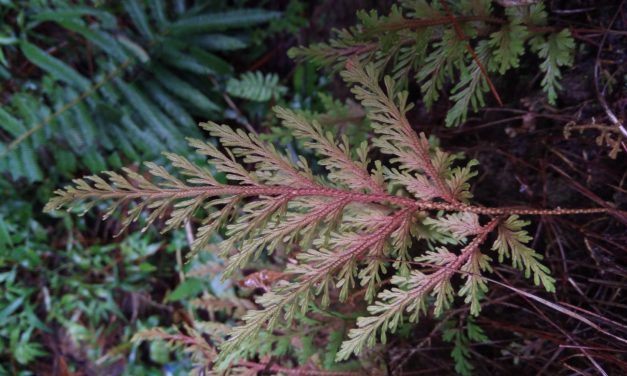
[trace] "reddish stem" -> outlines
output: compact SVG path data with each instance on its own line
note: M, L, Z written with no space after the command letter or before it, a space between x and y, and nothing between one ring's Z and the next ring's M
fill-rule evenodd
M486 80L488 84L493 95L500 106L504 106L501 99L486 70L472 47L468 41L464 44L466 48L479 68L482 74ZM452 14L445 0L439 0L445 10L450 21L454 28L456 34L459 39L463 41L467 41L467 38L463 32L456 17L452 15Z
M103 199L136 199L140 198L157 200L158 199L179 199L195 197L200 197L204 198L227 195L247 197L256 196L273 196L288 195L292 197L306 197L311 196L345 198L351 202L368 203L387 203L412 208L416 210L438 210L462 212L490 215L510 214L529 215L553 215L586 214L613 212L621 212L615 209L606 208L542 209L509 207L495 208L476 206L460 203L450 203L416 200L412 198L383 194L353 192L332 188L321 187L307 188L295 188L276 186L230 186L223 185L217 186L189 187L178 189L138 190L131 191L125 190L117 190L113 191L101 190L66 192L64 193L76 199L86 199L90 198Z

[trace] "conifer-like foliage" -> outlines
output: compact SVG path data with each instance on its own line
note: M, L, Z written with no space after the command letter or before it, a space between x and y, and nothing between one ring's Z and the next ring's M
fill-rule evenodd
M543 76L541 84L550 104L555 104L560 86L561 69L572 64L575 42L569 30L547 26L548 15L543 2L520 2L521 6L512 6L505 8L490 0L464 1L426 0L403 0L386 15L381 15L374 11L358 11L359 25L337 31L337 36L329 42L290 50L290 55L299 59L313 62L323 67L332 66L340 69L348 59L357 59L363 64L373 63L378 69L388 71L398 85L405 86L413 79L420 87L425 105L429 110L445 93L453 104L448 111L445 122L446 126L456 126L466 121L469 109L476 111L486 105L486 93L490 92L497 104L501 102L497 79L513 69L518 68L524 55L529 52L537 55L541 60L539 68Z
M472 203L471 184L478 162L445 151L431 144L424 133L415 134L405 114L411 110L407 91L399 91L393 77L385 77L380 87L380 71L375 64L364 65L358 60L349 60L342 76L367 112L375 137L351 150L347 138L337 138L314 120L310 121L292 110L276 107L276 115L293 134L317 152L319 165L327 169L325 174L315 174L304 157L289 157L272 145L262 142L257 136L214 123L200 124L219 144L192 139L189 144L208 159L208 166L198 166L178 154L166 153L177 174L153 163L146 163L149 176L126 169L123 174L111 172L75 180L74 185L58 190L45 209L50 211L65 207L79 207L86 210L101 202L108 203L107 217L122 207L123 223L127 227L148 211L145 221L148 225L160 218L166 218L165 231L180 226L194 215L203 218L192 247L197 251L205 249L213 233L223 229L226 239L218 245L222 255L227 258L226 275L230 275L262 255L287 246L297 261L285 267L286 277L257 299L258 307L247 312L221 345L217 365L226 366L252 351L257 336L307 313L313 307L345 302L357 290L369 306L337 351L336 360L344 360L385 339L397 330L403 321L415 322L430 308L438 316L450 307L456 295L462 297L474 316L481 312L481 300L488 288L485 276L496 262L508 262L547 291L554 291L554 280L539 254L528 246L530 238L519 215L555 215L603 212L607 209L558 209L552 210L483 207ZM209 166L226 175L226 183L215 178ZM370 160L373 147L384 160Z

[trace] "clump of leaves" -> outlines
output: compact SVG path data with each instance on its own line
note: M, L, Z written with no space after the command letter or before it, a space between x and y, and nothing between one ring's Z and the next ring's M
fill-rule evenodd
M154 240L154 234L132 234L115 244L81 244L87 232L78 232L82 225L74 222L68 214L64 214L66 237L55 231L53 236L45 223L38 220L31 203L17 199L15 194L0 207L0 289L3 293L0 297L0 374L30 374L27 370L36 370L38 365L58 357L61 352L69 369L82 366L82 370L97 368L100 373L125 354L119 350L128 346L133 331L137 330L137 320L145 319L135 311L132 320L127 320L122 297L137 296L148 291L151 279L167 277L167 270L153 257L162 246L162 242ZM118 351L112 350L110 340L115 337L121 345ZM141 366L139 358L127 366ZM153 325L159 323L154 316Z
M199 136L193 124L196 116L213 119L221 118L227 106L222 102L219 81L226 81L234 75L234 69L227 57L234 51L248 51L243 56L255 55L250 41L256 27L267 24L281 17L281 12L216 3L211 6L205 2L170 2L155 0L151 1L124 1L120 4L104 2L92 7L66 2L24 2L3 4L0 10L0 65L7 70L9 83L0 82L5 89L21 88L5 99L0 110L0 173L11 175L14 181L25 177L29 182L40 182L49 174L44 167L52 158L61 174L71 175L83 166L95 173L104 169L121 167L126 159L133 161L151 159L164 149L188 153L185 136ZM281 87L275 84L270 94L258 89L274 81L269 75L263 82L242 81L237 92L256 101L281 91ZM35 67L34 73L23 79L19 66ZM48 34L61 35L51 39Z
M450 354L455 363L455 371L461 375L470 376L474 368L470 361L470 345L472 342L479 343L487 342L488 338L480 326L475 323L472 317L468 317L465 328L461 326L454 320L446 321L443 326L442 335L443 340L453 344L453 349Z
M456 126L466 121L469 109L476 111L486 104L485 94L491 91L497 102L501 102L496 86L491 80L519 67L524 54L528 51L535 53L542 61L538 69L544 74L540 85L547 95L549 103L555 104L560 86L559 81L563 67L572 65L575 42L569 30L548 26L547 13L542 2L531 4L522 1L519 6L505 7L504 17L495 16L498 5L494 6L492 0L450 2L443 0L404 0L392 8L389 15L380 15L375 11L358 11L359 24L348 29L339 30L336 37L329 42L290 50L290 55L303 60L311 61L323 67L332 66L339 70L348 59L358 59L362 64L373 63L379 69L389 71L397 85L405 86L412 77L420 87L424 103L428 109L448 91L449 99L454 102L446 117L445 126Z
M375 135L370 144L365 141L352 150L345 138L337 138L318 123L285 108L274 109L284 125L319 155L318 164L326 168L326 174L315 176L306 159L298 156L288 157L256 136L213 123L200 124L221 145L191 139L189 144L207 158L210 165L225 175L229 182L221 184L206 167L196 165L180 155L166 153L179 176L154 163L146 163L151 178L128 169L124 173L105 172L107 179L96 175L74 180L74 185L57 191L46 207L46 211L79 206L86 210L101 202L110 202L105 217L134 201L135 205L123 213L123 224L128 227L148 209L147 224L166 216L165 231L178 227L195 215L203 217L193 247L196 251L204 249L216 231L224 228L226 239L217 246L227 261L225 272L227 277L264 253L271 253L280 246L294 252L296 261L285 268L288 278L277 282L271 289L257 299L258 308L249 310L221 345L216 364L226 367L244 354L254 353L255 338L262 332L307 313L313 305L327 306L346 300L357 291L369 305L337 352L336 361L344 360L379 342L385 343L389 334L395 332L403 321L415 322L431 307L437 317L449 308L458 294L470 305L471 315L478 315L488 285L485 275L497 259L501 262L509 261L547 291L554 291L554 280L538 254L527 245L530 239L518 215L556 215L604 212L608 209L570 209L490 208L471 203L470 179L477 174L475 160L466 161L459 155L448 153L430 144L425 133L415 134L405 114L411 109L406 91L400 91L392 77L384 77L384 88L379 85L380 73L375 64L364 66L357 60L349 60L342 75L365 109ZM373 162L369 157L372 146L387 158ZM484 246L493 232L495 236L492 247ZM384 282L384 277L390 277L391 284ZM452 277L461 274L460 282Z

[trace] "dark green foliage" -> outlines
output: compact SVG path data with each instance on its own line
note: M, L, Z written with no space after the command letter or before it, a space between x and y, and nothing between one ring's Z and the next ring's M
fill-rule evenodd
M453 349L451 355L455 363L455 371L459 374L465 376L470 376L474 368L471 363L471 354L470 345L473 343L483 343L489 340L480 326L477 325L472 317L468 317L466 321L466 327L461 326L461 322L457 324L456 320L450 320L445 322L442 332L442 337L444 341L453 344Z
M85 230L83 220L74 222L69 214L64 214L59 218L62 224L52 236L34 214L32 204L14 199L0 207L0 288L3 292L0 297L0 374L12 374L42 360L46 357L54 357L50 339L56 338L82 349L73 356L85 356L90 363L102 358L101 368L102 372L120 356L114 352L109 354L110 346L102 347L106 337L115 333L124 333L124 326L130 326L134 332L141 322L127 322L127 315L122 312L121 297L148 296L153 278L158 275L165 277L168 272L155 273L161 266L154 254L165 248L163 242L154 241L154 235L133 235L121 240L118 244L98 245L86 245L81 242L82 235L77 229ZM132 332L127 332L119 341L128 346ZM158 324L158 320L152 319L152 325ZM174 246L180 242L172 238ZM66 244L53 245L61 241Z
M209 77L222 80L234 73L233 66L221 54L247 47L252 28L278 18L281 13L259 9L230 9L201 2L188 8L180 6L173 10L164 0L124 1L119 8L112 4L95 8L55 2L49 6L28 3L8 6L3 12L5 18L20 20L14 27L4 27L0 32L1 63L12 77L0 85L22 88L2 100L6 102L0 110L0 173L9 174L14 181L24 176L31 182L42 181L49 160L54 160L66 175L81 167L96 171L134 161L153 158L163 149L186 151L185 136L198 135L193 118L220 119L225 106L218 87L214 87ZM33 66L43 75L40 80L21 78L20 64ZM48 33L61 33L66 42L47 38ZM277 85L271 95L281 92ZM80 158L71 158L67 150ZM245 91L244 96L249 98L251 91ZM18 61L21 54L26 62Z
M486 95L493 96L498 104L501 100L498 91L498 78L513 69L517 69L526 50L530 50L544 60L539 68L544 74L541 84L551 104L555 104L562 67L571 65L575 44L570 31L559 27L547 27L548 15L542 2L527 3L502 9L500 5L490 0L449 2L420 0L406 0L391 9L389 15L380 15L375 11L358 11L359 25L338 31L336 37L329 42L290 50L290 55L299 59L313 62L322 67L332 66L340 70L349 58L357 59L364 64L371 62L379 69L389 72L400 86L405 86L412 80L420 86L425 106L429 109L445 94L453 103L445 119L446 126L457 126L465 122L469 111L476 111L486 105ZM496 16L502 11L505 16ZM494 88L489 85L495 81ZM457 17L453 22L450 17Z

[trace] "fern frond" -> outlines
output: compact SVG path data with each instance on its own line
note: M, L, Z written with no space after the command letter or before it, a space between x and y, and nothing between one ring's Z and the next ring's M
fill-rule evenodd
M53 154L59 154L58 149L68 149L82 157L65 167L86 167L95 173L107 168L107 161L121 160L116 151L122 151L122 156L135 161L155 158L165 148L181 153L186 147L181 138L199 135L197 128L191 127L193 116L201 113L213 117L223 110L224 104L214 99L217 88L198 88L197 79L209 75L233 75L231 64L217 54L207 52L206 29L229 29L238 33L238 38L225 36L211 45L211 50L220 52L244 47L251 31L248 27L270 21L280 16L278 12L255 9L224 9L225 5L195 7L166 15L163 1L150 1L148 10L144 2L124 1L121 7L104 5L98 9L72 4L57 4L39 5L27 3L16 5L18 13L25 15L24 22L15 26L30 31L20 30L19 48L26 59L46 74L35 91L42 102L32 107L46 114L20 128L11 127L13 139L0 151L1 157L8 156L13 160L11 174L16 178L27 176L33 181L42 179L40 159L46 153L32 154L29 149L48 150ZM49 38L38 35L38 29L33 27L41 22L55 22L60 32L73 33L78 44L57 51L54 56L46 51ZM23 117L16 109L23 93L14 94L5 108L13 116ZM284 89L278 83L275 76L267 76L264 85L273 83L273 95L279 95ZM87 72L82 68L87 65L83 57L88 55L98 64ZM82 51L87 44L95 47L89 54L80 53L69 56L66 51ZM119 10L123 10L129 22L118 24ZM7 164L0 164L0 172L9 172ZM84 19L85 15L90 17L88 24ZM60 147L48 148L49 143ZM132 83L124 77L133 77Z
M521 229L530 223L529 222L521 220L517 215L513 215L498 226L498 236L491 249L498 251L499 262L503 262L503 258L511 258L513 267L525 271L525 275L528 279L533 273L534 284L539 286L541 283L548 292L555 292L555 279L551 277L549 268L541 263L542 256L530 248L525 245L532 239L525 230Z
M476 50L476 59L473 59L468 67L464 65L460 65L460 80L452 89L450 99L454 101L455 103L448 112L445 119L446 126L456 126L466 121L468 111L471 109L476 111L485 105L484 93L490 89L481 67L490 65L490 55L491 51L487 41L481 41Z
M490 263L492 259L477 249L472 254L466 263L459 269L464 273L462 277L466 280L463 287L459 291L459 296L464 297L464 302L470 305L470 311L471 315L477 316L481 310L480 299L484 296L488 289L487 280L482 276L482 272L487 271L491 272L492 270Z
M499 252L500 258L511 257L514 266L534 274L535 281L550 291L554 281L536 253L525 245L529 238L516 214L533 215L556 215L605 212L609 209L535 209L491 208L468 204L474 159L463 166L455 166L460 155L447 153L430 144L426 136L413 131L405 114L409 108L406 92L399 92L390 78L384 79L386 90L379 88L377 68L351 61L344 76L366 108L376 134L373 144L392 158L393 167L384 168L381 162L374 162L374 172L370 172L367 143L352 152L346 139L339 143L316 122L311 122L295 112L279 108L275 111L282 122L319 155L328 174L315 176L303 157L288 157L256 136L215 123L202 123L201 127L218 140L220 146L192 139L189 144L208 160L209 168L198 166L182 156L166 153L176 173L152 163L146 163L147 174L124 168L124 174L105 172L107 179L96 175L74 180L74 185L58 191L46 206L47 211L65 207L79 207L85 210L106 201L105 217L122 208L130 208L120 217L123 229L142 219L147 226L162 218L166 230L179 226L197 216L203 215L193 247L195 253L207 246L214 231L224 230L225 239L217 247L227 259L226 275L239 269L264 252L300 250L285 271L286 280L280 281L256 301L260 307L248 312L223 344L217 362L224 368L240 357L251 355L251 346L280 322L289 322L298 315L304 316L314 304L329 305L334 297L343 302L359 287L366 301L376 300L368 308L369 316L360 318L337 354L337 360L345 359L395 332L407 314L413 323L432 303L435 315L441 315L452 303L456 291L470 305L471 314L477 314L488 285L482 273L490 270L490 259L478 249L494 229L499 229L493 248ZM413 260L426 267L412 267L413 241L420 241L430 249ZM389 270L394 288L381 291L382 278ZM490 222L481 227L479 214L491 216ZM462 274L463 286L455 286L454 273ZM225 175L227 181L211 176L212 168ZM416 196L411 198L399 185Z
M472 375L472 371L475 367L471 364L470 347L471 342L475 342L480 343L488 341L487 337L480 326L475 323L470 315L466 320L466 328L454 320L445 321L442 333L442 337L444 341L453 344L453 349L451 355L455 363L455 371L461 375L468 376Z
M547 15L543 2L505 8L506 19L495 15L499 13L490 1L464 1L459 3L434 1L399 1L402 8L393 5L388 15L380 15L375 12L358 11L359 23L353 27L338 31L336 36L327 43L321 43L305 48L290 49L290 56L337 70L350 61L356 61L363 65L371 64L379 70L389 72L399 87L406 87L411 76L421 86L422 102L430 110L443 94L448 94L453 103L446 116L445 126L457 126L466 121L468 110L476 111L485 105L484 93L491 90L499 103L500 98L490 76L503 76L508 70L518 67L528 41L531 50L539 54L545 60L540 68L545 74L542 86L553 104L560 79L559 66L570 65L570 56L574 49L574 40L561 33L551 32L545 42ZM450 83L454 83L450 93L446 93Z
M478 216L472 213L454 213L442 216L435 219L429 218L425 220L425 224L428 224L434 227L438 232L445 233L451 233L456 240L461 241L470 236L478 234L481 229Z
M197 34L202 32L245 27L267 22L280 16L279 12L265 10L263 9L237 9L223 12L218 12L192 16L182 18L171 25L169 29L172 34L177 35L182 35Z
M416 81L421 84L421 90L423 94L425 104L429 109L438 99L441 91L443 87L445 78L452 75L454 67L453 62L455 62L459 67L464 59L464 54L463 41L459 40L453 30L447 30L442 36L442 40L434 45L434 50L425 58L425 64L416 74Z
M543 61L540 66L541 71L545 74L541 82L543 90L547 93L547 97L550 104L555 105L557 97L557 91L562 88L558 81L561 76L560 67L567 66L571 66L573 62L573 52L575 45L574 39L568 29L564 29L559 32L550 34L546 39L540 35L531 39L530 43L533 49Z
M262 102L268 101L272 99L277 100L287 91L287 88L279 84L279 77L275 74L264 74L259 71L254 72L247 72L241 75L239 79L232 78L227 82L226 89L227 93L235 97L246 99L253 101Z
M33 44L23 41L21 44L21 50L28 59L33 62L46 71L52 74L56 78L65 82L77 88L77 89L85 91L89 89L90 85L89 80L84 77L62 61L48 54Z
M290 322L298 308L303 312L307 311L308 301L313 298L310 290L317 284L321 284L316 290L316 294L323 294L323 301L328 301L328 289L332 275L339 274L338 286L348 286L354 273L355 266L352 262L364 256L370 251L380 249L391 234L404 219L413 212L413 208L408 208L400 211L390 218L374 233L350 238L343 238L343 244L346 248L333 252L325 250L316 250L312 249L299 257L305 263L289 268L288 272L298 275L297 281L282 285L263 295L257 302L262 305L264 309L249 312L244 318L245 324L234 329L230 338L221 349L226 355L221 357L223 363L229 354L236 350L241 342L253 336L264 326L271 329L276 323L283 310L285 310L284 319Z
M510 19L510 23L505 24L500 30L495 32L490 35L489 45L493 50L493 57L490 65L492 69L497 71L502 75L511 68L517 68L519 65L519 59L524 53L524 43L528 34L528 30L526 26L521 24L522 20L516 17L509 10Z
M291 161L277 151L274 146L265 144L255 136L251 134L247 134L240 130L236 131L225 125L220 125L213 123L201 123L201 127L206 130L214 137L218 138L223 146L231 148L232 153L238 157L242 157L244 163L250 163L256 166L256 178L271 184L284 185L300 187L315 185L312 181L312 175L302 159L297 162L298 167Z
M436 312L440 312L452 299L452 287L450 283L450 277L462 267L498 224L500 220L494 219L488 224L482 227L480 233L461 251L460 255L454 258L443 267L430 275L426 275L421 272L413 271L410 277L394 277L392 281L397 287L390 290L385 290L378 295L379 301L367 308L371 316L359 318L357 322L357 328L351 329L348 335L349 339L343 343L342 347L337 356L337 360L347 359L352 353L358 354L367 346L373 346L379 333L381 343L385 343L387 336L387 332L395 332L402 320L404 313L410 314L409 322L417 322L420 313L426 311L426 301L428 294L436 295Z

